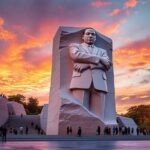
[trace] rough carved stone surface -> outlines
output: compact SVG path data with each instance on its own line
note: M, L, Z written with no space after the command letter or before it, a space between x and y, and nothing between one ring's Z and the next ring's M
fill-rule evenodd
M7 121L8 117L8 112L7 103L7 99L4 98L0 96L0 127L2 125Z
M66 135L66 130L67 126L71 126L73 130L73 134L75 135L77 134L77 130L79 126L82 128L82 135L95 135L97 126L101 126L102 129L106 126L110 126L117 125L116 120L115 108L114 87L114 83L113 66L106 74L108 81L108 89L109 93L106 95L105 114L104 120L102 120L97 116L93 113L85 108L77 99L75 99L69 89L69 87L72 75L73 63L70 58L69 55L68 45L72 43L81 43L81 38L80 38L84 28L62 27L60 27L56 34L53 42L52 67L51 87L50 90L50 98L48 110L47 131L47 135ZM97 32L97 40L95 44L98 47L102 48L106 50L110 59L112 60L112 40L108 38Z
M66 127L67 125L72 127L72 133L73 135L77 135L78 127L80 126L82 130L82 134L85 135L96 135L96 130L98 126L101 126L102 131L104 127L103 121L102 123L97 116L95 116L87 110L82 107L83 106L78 104L72 103L68 104L65 104L61 106L60 110L59 127L59 135L66 135Z
M46 132L47 121L48 109L48 104L45 104L42 109L40 116L40 124L42 129Z
M133 128L134 129L134 133L132 134L136 135L137 134L136 131L137 127L138 127L134 120L131 118L121 116L117 116L117 121L120 127L126 127L126 128L130 127L131 130Z
M16 115L17 116L23 114L21 115L26 115L26 113L23 105L13 101L12 102L8 102L7 104L8 108L8 111L9 115Z

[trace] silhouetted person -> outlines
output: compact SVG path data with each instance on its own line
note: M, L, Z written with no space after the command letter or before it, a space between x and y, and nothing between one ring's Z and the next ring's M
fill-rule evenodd
M111 128L108 128L108 135L111 135Z
M69 132L71 136L72 134L72 127L70 125Z
M118 135L119 131L118 127L116 127L116 135Z
M127 135L130 135L130 127L127 127Z
M77 133L80 138L82 134L82 132L81 127L78 128L78 133Z
M2 132L3 128L1 126L0 128L0 136L2 136Z
M39 135L41 130L39 126L37 129L38 131L38 135Z
M101 129L99 125L97 128L97 135L100 135L101 131Z
M33 121L32 123L31 121L31 127L35 126L34 125Z
M13 132L16 136L18 133L19 132L15 129L14 128Z
M69 135L70 130L68 125L67 130L67 135Z
M21 136L23 133L23 127L22 126L20 127L19 128Z
M35 130L38 130L38 125L36 123Z
M119 127L119 134L122 134L122 129L123 128Z
M138 136L140 132L140 129L138 128L136 130Z
M27 126L25 131L26 135L28 134L28 130L29 130Z
M134 134L134 128L132 128L131 131L132 134Z
M23 114L21 114L21 118L23 118Z
M67 135L72 135L72 127L71 126L67 126Z
M6 141L7 133L7 128L5 127L3 127L2 132L2 141Z
M42 129L40 134L43 135L44 133Z

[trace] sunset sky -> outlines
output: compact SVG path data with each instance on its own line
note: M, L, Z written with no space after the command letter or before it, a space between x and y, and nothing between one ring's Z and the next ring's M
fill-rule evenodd
M118 113L124 113L130 106L142 104L150 104L150 0L0 0L0 80L0 93L6 94L6 96L14 94L22 94L28 97L30 96L37 97L41 104L48 103L49 95L51 71L52 45L53 37L59 26L87 27L92 27L101 33L113 39L113 57L115 80L116 101Z

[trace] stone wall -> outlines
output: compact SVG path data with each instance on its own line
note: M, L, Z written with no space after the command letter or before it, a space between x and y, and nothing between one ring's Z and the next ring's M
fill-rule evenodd
M0 127L2 125L7 121L8 117L8 112L7 103L7 99L4 98L0 96Z
M11 101L13 102L9 102L7 103L8 109L8 114L11 115L18 115L16 116L23 114L21 115L26 115L26 113L23 105L16 102Z
M133 127L133 132L134 130L133 134L136 135L136 130L138 126L137 125L133 119L131 118L121 116L117 116L117 121L119 125L119 127L122 127L120 128L124 127L128 128L128 126L131 130Z

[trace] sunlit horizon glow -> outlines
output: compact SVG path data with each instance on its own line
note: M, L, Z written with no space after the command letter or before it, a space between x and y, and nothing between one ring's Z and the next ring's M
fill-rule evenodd
M91 27L95 29L99 32L109 37L113 40L113 58L115 81L116 109L118 113L125 113L129 107L142 104L150 104L150 32L149 28L150 24L149 14L150 5L150 1L146 0L124 0L115 2L111 0L90 0L84 1L80 0L76 1L67 1L63 0L53 1L46 0L44 1L38 0L26 1L14 0L13 2L10 0L0 0L0 53L1 51L0 60L0 84L1 88L0 92L8 96L15 94L22 94L28 97L32 96L38 98L41 105L48 103L49 96L52 61L52 46L53 38L59 26Z

